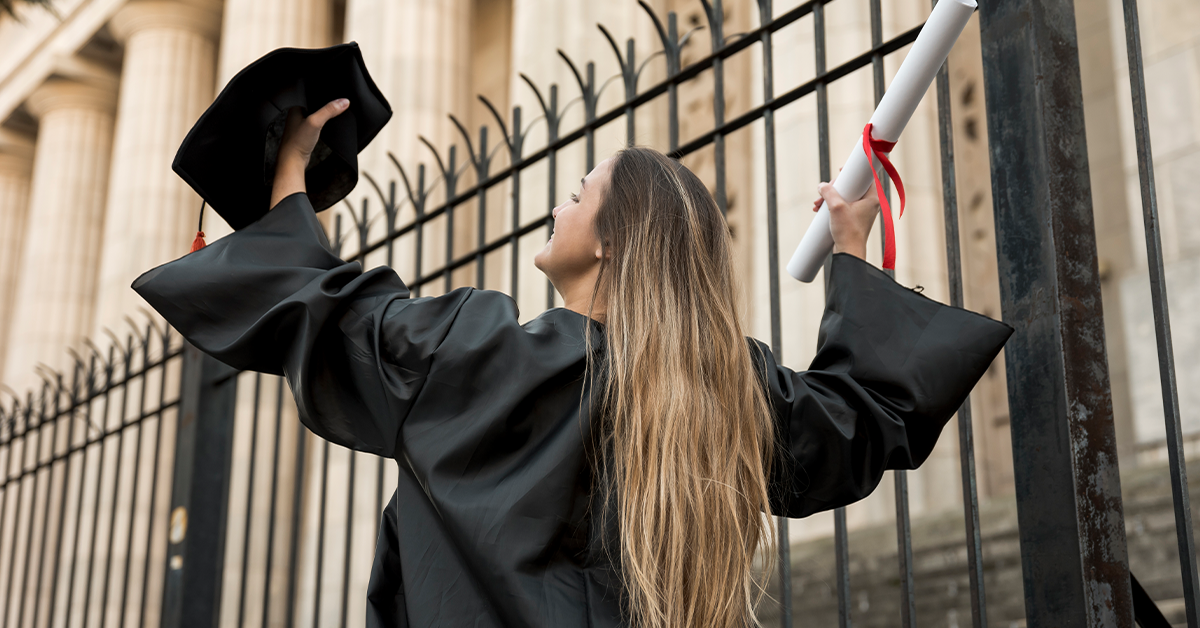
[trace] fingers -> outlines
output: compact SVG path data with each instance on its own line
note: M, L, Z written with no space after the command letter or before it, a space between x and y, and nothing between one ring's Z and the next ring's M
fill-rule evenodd
M331 119L344 112L349 107L349 99L341 98L328 103L307 117L306 122L320 129Z
M821 195L822 199L831 212L843 211L847 207L847 203L831 183L822 183L818 185L818 190Z

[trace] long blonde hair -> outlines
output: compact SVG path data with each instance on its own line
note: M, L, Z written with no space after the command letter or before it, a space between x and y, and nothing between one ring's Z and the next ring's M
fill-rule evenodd
M775 533L769 514L767 478L774 445L773 421L739 320L730 237L725 220L704 184L686 167L651 149L628 148L615 155L610 181L595 220L595 232L605 252L592 304L603 299L606 343L603 364L592 365L605 374L595 402L603 446L598 466L604 496L601 522L616 514L620 544L619 565L629 617L636 628L691 626L741 628L756 622L753 609L763 589L755 579L754 556L761 546L770 561Z

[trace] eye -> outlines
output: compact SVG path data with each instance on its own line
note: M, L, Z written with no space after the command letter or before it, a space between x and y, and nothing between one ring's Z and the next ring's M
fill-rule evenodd
M579 198L575 193L571 193L573 194L570 194L570 200L574 202L575 203L579 203Z

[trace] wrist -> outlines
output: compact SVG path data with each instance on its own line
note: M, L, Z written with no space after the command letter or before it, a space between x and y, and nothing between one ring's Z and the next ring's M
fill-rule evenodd
M284 198L298 192L307 192L303 165L298 166L296 161L279 161L272 187L269 209L273 208Z
M866 242L859 242L843 245L835 242L833 253L845 253L866 261Z

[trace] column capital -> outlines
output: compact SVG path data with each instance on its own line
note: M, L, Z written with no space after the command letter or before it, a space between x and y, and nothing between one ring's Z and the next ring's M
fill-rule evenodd
M65 108L80 108L97 110L115 114L117 102L117 90L101 82L92 82L81 80L52 77L46 81L32 92L26 101L26 106L32 115L39 118L54 110Z
M160 28L184 30L196 33L213 40L217 38L220 28L222 3L218 0L132 0L120 8L113 16L110 22L110 28L117 40L124 41L141 30Z

